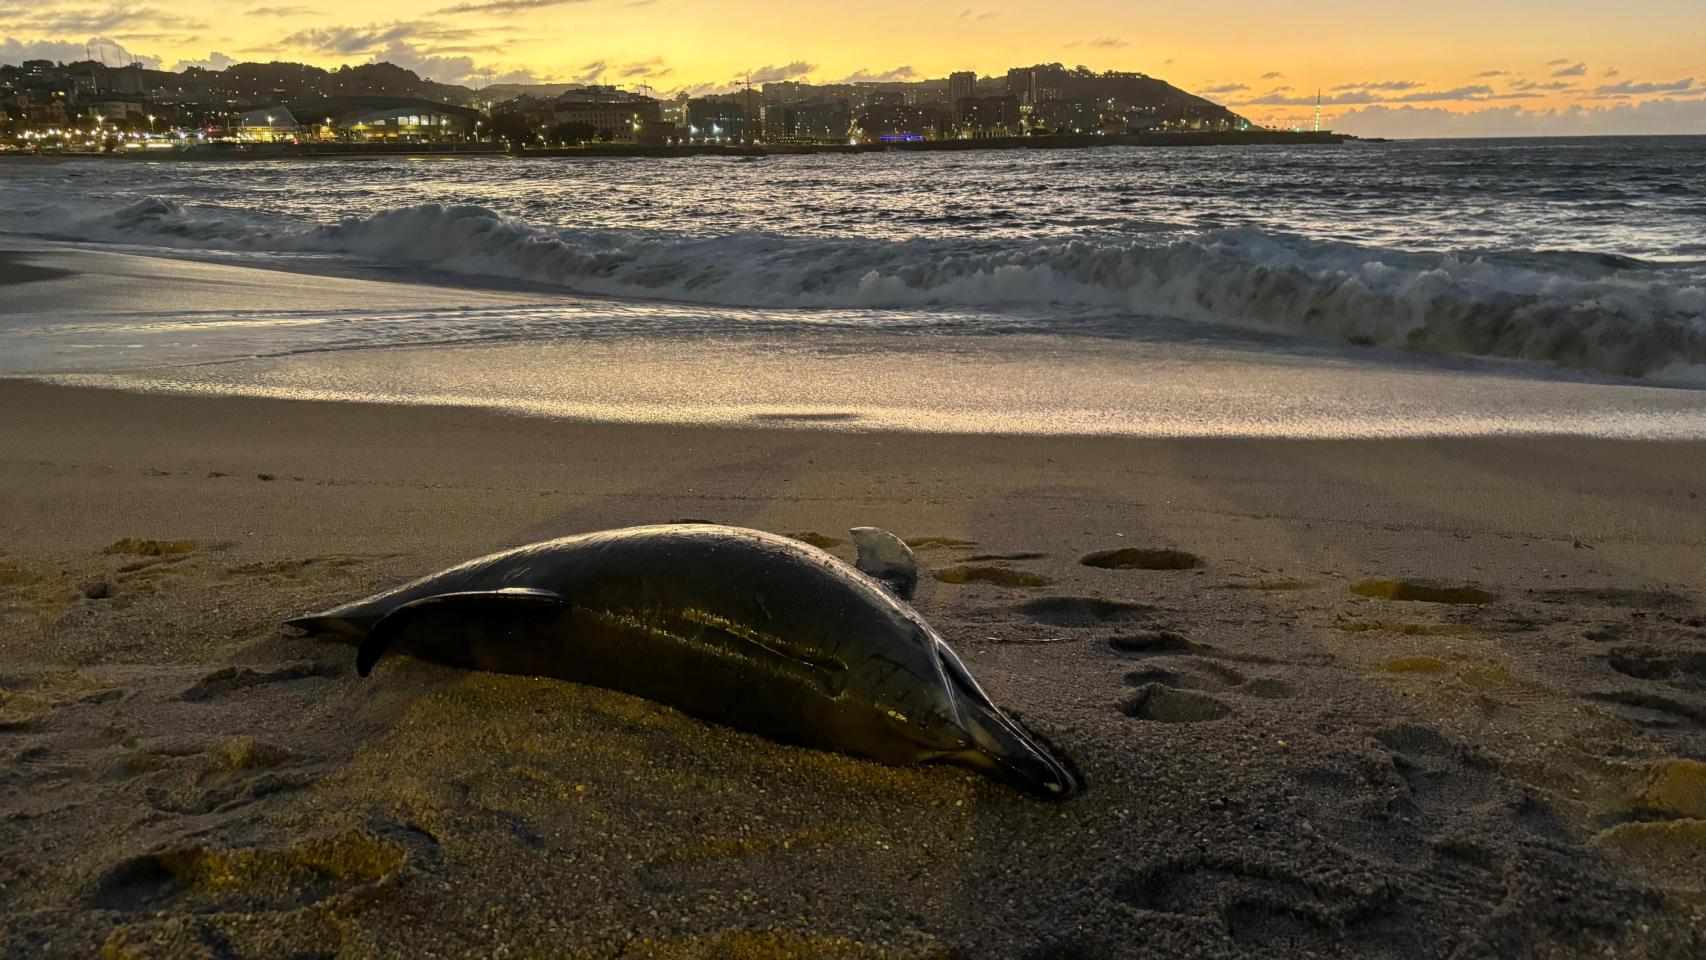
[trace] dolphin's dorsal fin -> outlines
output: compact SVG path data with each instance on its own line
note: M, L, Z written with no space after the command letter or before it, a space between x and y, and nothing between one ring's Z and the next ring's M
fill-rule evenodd
M851 528L850 533L858 552L855 568L888 585L901 599L911 599L919 576L917 560L911 549L898 536L878 528L866 526Z
M447 593L417 599L393 609L377 622L362 641L357 654L358 675L365 677L398 636L413 624L442 619L452 630L459 618L474 618L475 622L492 622L514 617L558 611L565 606L564 597L552 591L529 588L507 588L498 590Z

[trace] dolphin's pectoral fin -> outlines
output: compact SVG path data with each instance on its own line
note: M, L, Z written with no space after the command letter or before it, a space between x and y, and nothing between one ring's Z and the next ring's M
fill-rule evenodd
M365 635L367 627L355 618L327 614L302 616L285 621L286 626L292 627L311 635L338 637L346 641L359 640Z
M357 655L358 675L367 676L375 664L400 636L418 626L432 625L432 638L453 638L465 648L464 638L475 629L489 629L515 623L520 619L540 619L545 615L561 612L567 607L566 601L556 592L524 588L513 588L494 591L448 593L419 599L395 608L374 624L361 643ZM446 644L440 643L437 652L441 655L428 658L454 663L467 658L456 656Z
M849 531L858 551L855 565L857 569L889 586L900 599L911 599L919 575L916 557L903 540L893 534L875 527L856 527Z

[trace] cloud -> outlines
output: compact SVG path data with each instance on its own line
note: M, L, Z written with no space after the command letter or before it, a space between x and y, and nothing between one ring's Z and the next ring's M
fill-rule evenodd
M1547 62L1546 66L1550 67L1554 67L1570 63L1571 61L1566 58L1559 58Z
M1334 120L1335 129L1366 136L1409 137L1464 137L1706 134L1706 98L1665 99L1603 107L1572 106L1560 109L1529 110L1519 106L1494 106L1470 112L1456 112L1439 108L1371 106L1350 111Z
M884 72L874 73L867 69L862 69L837 82L842 83L898 82L912 80L918 78L918 72L909 65L903 65Z
M6 19L8 29L44 35L131 34L148 29L167 29L179 31L205 30L207 23L164 12L157 8L122 2L110 2L102 7L67 7L44 3L33 3L0 7L0 18Z
M1558 92L1573 89L1575 85L1564 81L1555 81L1544 83L1526 80L1516 80L1511 84L1514 89L1524 91L1541 90L1553 92Z
M349 55L367 53L401 43L441 42L480 39L489 35L491 31L445 27L428 22L413 22L395 21L388 23L376 23L363 26L340 26L299 30L280 41L281 45L298 47L334 55Z
M674 72L660 56L646 60L621 63L600 59L589 62L580 67L570 78L569 82L580 84L600 84L608 73L626 79L656 77L660 78Z
M522 69L501 70L477 65L472 58L464 55L446 56L444 50L421 50L406 42L398 41L371 53L371 62L387 62L414 72L424 78L439 83L467 85L511 84L540 82L540 78L530 70Z
M1205 87L1198 90L1199 94L1207 96L1223 95L1248 90L1250 86L1240 83L1230 83Z
M1585 75L1587 68L1585 63L1579 62L1572 65L1555 71L1550 75L1555 78L1566 77L1577 77Z
M447 56L420 50L405 42L397 41L389 44L383 49L372 54L374 62L384 61L414 72L424 78L441 82L459 82L474 75L476 68L472 58L467 56Z
M157 69L162 65L159 57L136 53L117 41L107 37L95 36L82 43L48 40L25 42L9 37L0 42L0 64L19 64L26 60L41 59L63 62L80 62L91 58L114 65L136 63L150 69Z
M1421 82L1404 80L1391 80L1387 81L1362 82L1341 84L1331 87L1333 91L1358 90L1405 91L1423 86Z
M220 52L213 52L205 60L180 60L171 68L175 72L182 72L191 68L196 68L215 71L223 70L236 62L232 57Z
M433 15L448 15L472 13L505 13L545 8L588 2L588 0L482 0L482 2L462 3L433 11Z
M672 68L668 67L662 57L654 57L647 60L627 63L615 68L618 75L624 78L647 77L660 77L665 76L672 72Z
M307 28L289 35L281 41L284 45L307 48L322 52L347 55L367 52L373 49L404 41L414 32L414 24L396 22L384 25L376 24L363 27L349 27Z
M605 60L600 59L588 63L579 68L579 72L571 76L570 82L581 84L597 84L609 67L609 63Z
M1620 75L1620 71L1616 68L1609 68L1601 74L1602 78L1614 78Z
M1692 91L1694 84L1693 77L1667 82L1638 82L1625 81L1615 84L1598 86L1594 91L1595 96L1624 96L1663 93L1682 93Z
M1502 99L1512 95L1498 95L1487 85L1473 85L1438 91L1414 91L1395 94L1388 90L1369 88L1336 92L1319 100L1324 105L1362 105L1388 103L1446 102L1468 100ZM1317 101L1316 96L1291 94L1288 87L1282 87L1260 97L1238 102L1238 106L1313 106Z
M1069 49L1081 47L1104 49L1121 49L1130 45L1127 41L1113 37L1099 37L1085 41L1073 41L1066 44L1064 48Z
M794 61L789 63L777 65L766 65L749 69L738 79L744 79L754 83L760 83L784 81L809 75L817 69L817 65L804 61Z
M406 41L395 41L368 54L368 63L391 63L440 84L534 84L539 78L530 70L497 70L479 65L469 56L446 56L442 48L435 51L417 48Z
M957 16L960 19L990 20L1000 15L994 11L978 11L971 8L966 8Z
M1475 74L1475 78L1491 78L1508 76L1510 71L1493 69L1483 71Z
M1278 71L1270 71L1270 72L1262 74L1259 79L1264 80L1271 80L1283 78L1284 74ZM1169 65L1172 61L1168 61Z
M1488 97L1495 95L1491 87L1484 85L1470 85L1443 91L1436 91L1412 93L1394 98L1391 102L1402 103L1450 101Z
M318 14L316 9L304 6L262 6L248 10L247 15L253 17L289 17L307 14Z

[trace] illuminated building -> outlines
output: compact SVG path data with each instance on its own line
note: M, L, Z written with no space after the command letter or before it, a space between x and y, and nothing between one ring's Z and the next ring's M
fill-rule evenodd
M441 107L429 108L415 106L384 109L351 114L332 124L331 128L339 137L362 141L395 140L427 142L464 138L473 134L473 122L464 111L451 112Z
M239 139L264 142L300 139L355 141L440 142L466 139L473 136L478 113L471 109L407 98L377 97L343 97L326 100L275 106L244 113L232 119L232 130Z
M879 142L885 140L932 140L940 138L945 128L943 112L932 106L916 106L898 103L886 98L881 102L873 102L858 114L856 124L863 139L868 142Z
M955 112L956 123L960 118L958 112L958 105L963 100L976 96L977 78L976 72L966 71L952 73L949 77L947 84L947 102Z
M719 97L689 99L686 111L688 141L696 143L737 143L743 141L746 131L746 114L744 105L732 99Z
M232 119L233 132L239 139L263 142L269 142L294 139L296 135L297 122L290 110L282 105L246 112Z
M1057 99L1043 102L1035 107L1033 113L1033 127L1040 127L1052 133L1067 134L1091 134L1100 132L1104 125L1104 102L1092 99Z
M963 135L974 138L995 138L1017 136L1022 134L1020 102L1015 95L994 97L972 97L961 100L956 106L961 119L960 126Z
M637 134L644 127L657 124L661 118L657 101L647 99L624 102L576 102L559 100L551 109L553 124L582 124L592 129L597 139L626 141L638 139Z
M809 102L772 105L765 108L765 122L766 138L779 142L818 143L846 143L851 135L853 115L847 100L815 100Z

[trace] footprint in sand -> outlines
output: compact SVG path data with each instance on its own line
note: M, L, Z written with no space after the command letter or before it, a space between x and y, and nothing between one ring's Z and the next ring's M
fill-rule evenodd
M1187 689L1211 692L1223 692L1244 685L1247 681L1244 675L1238 671L1212 661L1193 657L1189 658L1168 659L1165 666L1149 666L1126 674L1125 681L1130 686L1144 686L1154 682L1177 689Z
M319 778L313 770L303 769L305 758L290 749L246 736L235 736L214 741L168 740L147 744L117 762L146 784L143 795L154 809L172 814L200 814L230 810L267 797L308 788Z
M126 537L119 540L105 548L104 553L111 555L130 555L142 557L158 557L193 553L200 545L194 540L161 540L130 538Z
M181 699L194 702L212 699L234 691L259 685L313 678L333 677L343 672L343 668L335 664L315 662L299 662L261 670L237 666L221 668L204 676L180 695Z
M1606 657L1610 667L1617 672L1636 679L1659 682L1682 690L1693 691L1706 691L1706 650L1674 649L1668 650L1653 646L1638 645L1614 647Z
M1180 634L1167 629L1149 629L1115 636L1108 642L1113 649L1122 653L1138 656L1157 654L1202 651L1210 649L1193 643Z
M1058 627L1076 628L1128 624L1149 619L1156 611L1154 607L1138 603L1094 597L1064 596L1049 596L1029 601L1017 607L1018 612L1036 622Z
M1616 691L1589 693L1588 698L1608 705L1617 713L1639 726L1654 729L1668 729L1706 727L1706 705L1639 690Z
M1178 690L1250 696L1265 699L1288 699L1296 694L1290 682L1276 677L1249 678L1242 672L1203 656L1182 656L1163 653L1150 664L1125 676L1126 685L1144 687L1156 684Z
M175 846L124 859L105 870L88 897L92 907L123 912L155 912L184 905L199 912L235 910L262 912L293 910L352 891L373 889L399 871L422 843L431 843L422 833L416 843L364 831L351 831L307 840L276 849L258 848L223 849L199 845Z
M1190 570L1202 565L1202 559L1185 551L1169 548L1133 548L1129 547L1088 553L1079 560L1082 565L1101 569L1165 571Z
M1539 591L1534 594L1541 602L1554 603L1585 603L1606 606L1646 609L1661 609L1687 603L1685 598L1671 591L1634 589L1610 587L1581 587L1577 588L1557 588Z
M934 575L938 581L959 586L970 583L990 583L1003 586L1020 587L1040 587L1049 585L1052 581L1046 577L1000 565L990 564L977 565L964 564L937 570Z
M1393 767L1406 783L1417 806L1437 807L1441 812L1465 810L1485 801L1493 786L1490 761L1434 729L1416 724L1400 723L1377 733L1375 739L1389 751Z
M1115 651L1130 657L1144 657L1186 653L1223 660L1252 664L1272 664L1278 662L1273 658L1259 654L1235 653L1221 650L1213 646L1194 642L1171 630L1163 628L1150 628L1123 633L1110 638L1109 644Z
M1285 947L1287 953L1310 953L1305 947L1342 948L1348 937L1363 941L1361 925L1384 919L1395 907L1396 890L1376 876L1309 871L1232 854L1203 853L1161 861L1133 873L1120 885L1119 894L1128 905L1140 910L1217 920L1231 940L1245 948Z
M1120 708L1123 713L1134 718L1165 723L1198 723L1218 720L1230 715L1233 711L1227 703L1208 694L1186 689L1177 689L1159 682L1152 682L1145 685Z

